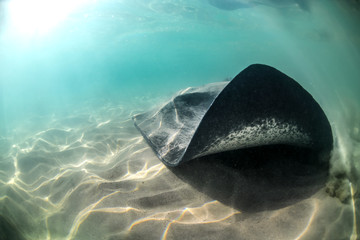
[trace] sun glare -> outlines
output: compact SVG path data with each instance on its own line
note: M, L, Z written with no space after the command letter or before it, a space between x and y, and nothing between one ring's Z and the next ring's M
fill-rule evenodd
M76 9L80 5L86 1L84 0L63 0L59 1L51 0L35 0L31 1L25 0L13 0L9 2L9 11L10 23L11 29L24 34L43 34L48 32L52 29L58 24L66 19L70 13Z

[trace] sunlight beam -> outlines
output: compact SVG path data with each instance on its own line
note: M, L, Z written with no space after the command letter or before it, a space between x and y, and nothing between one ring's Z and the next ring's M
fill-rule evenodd
M58 24L66 19L68 15L83 3L86 1L84 0L72 0L74 1L66 0L61 1L47 0L35 0L31 1L21 0L14 0L9 2L9 9L10 25L13 30L19 33L27 35L42 34L49 32L52 29Z

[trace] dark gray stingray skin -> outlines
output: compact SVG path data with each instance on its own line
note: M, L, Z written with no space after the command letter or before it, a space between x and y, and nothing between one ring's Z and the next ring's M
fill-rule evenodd
M198 88L189 88L181 92L159 109L133 116L134 123L161 161L169 166L174 166L192 159L212 154L240 149L270 145L288 145L306 148L314 150L320 154L329 154L332 148L333 142L332 132L329 122L320 106L307 91L300 86L296 81L272 67L259 64L255 64L248 67L238 74L232 81L209 84Z

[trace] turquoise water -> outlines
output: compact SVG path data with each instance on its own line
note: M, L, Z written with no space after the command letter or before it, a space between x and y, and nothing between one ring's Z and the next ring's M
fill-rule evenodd
M23 239L180 239L184 231L195 239L238 239L241 235L248 239L263 239L265 235L275 239L356 239L359 233L359 216L356 210L359 205L360 165L360 31L359 27L360 7L356 1L324 0L306 3L306 8L295 1L285 4L281 1L259 1L263 3L232 10L221 9L204 0L126 0L32 1L8 0L0 2L0 222L0 238L5 239ZM162 103L181 89L231 78L251 63L261 63L273 66L295 79L314 96L324 110L332 126L336 142L331 164L330 176L327 186L315 196L285 209L254 214L245 219L240 216L243 209L234 209L204 195L173 176L156 158L131 123L130 116ZM288 228L278 222L288 221L294 227ZM289 218L291 210L299 213L298 217Z

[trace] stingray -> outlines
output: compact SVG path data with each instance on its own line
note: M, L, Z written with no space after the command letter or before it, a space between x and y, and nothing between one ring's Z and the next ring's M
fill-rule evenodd
M240 149L257 148L263 146L283 145L297 147L310 150L319 156L320 161L327 161L333 146L333 140L332 131L328 119L320 106L308 92L293 79L273 67L260 64L254 64L246 68L230 81L212 83L196 88L188 88L180 92L169 101L159 108L133 116L133 122L157 156L165 165L173 167L188 161L206 156Z

